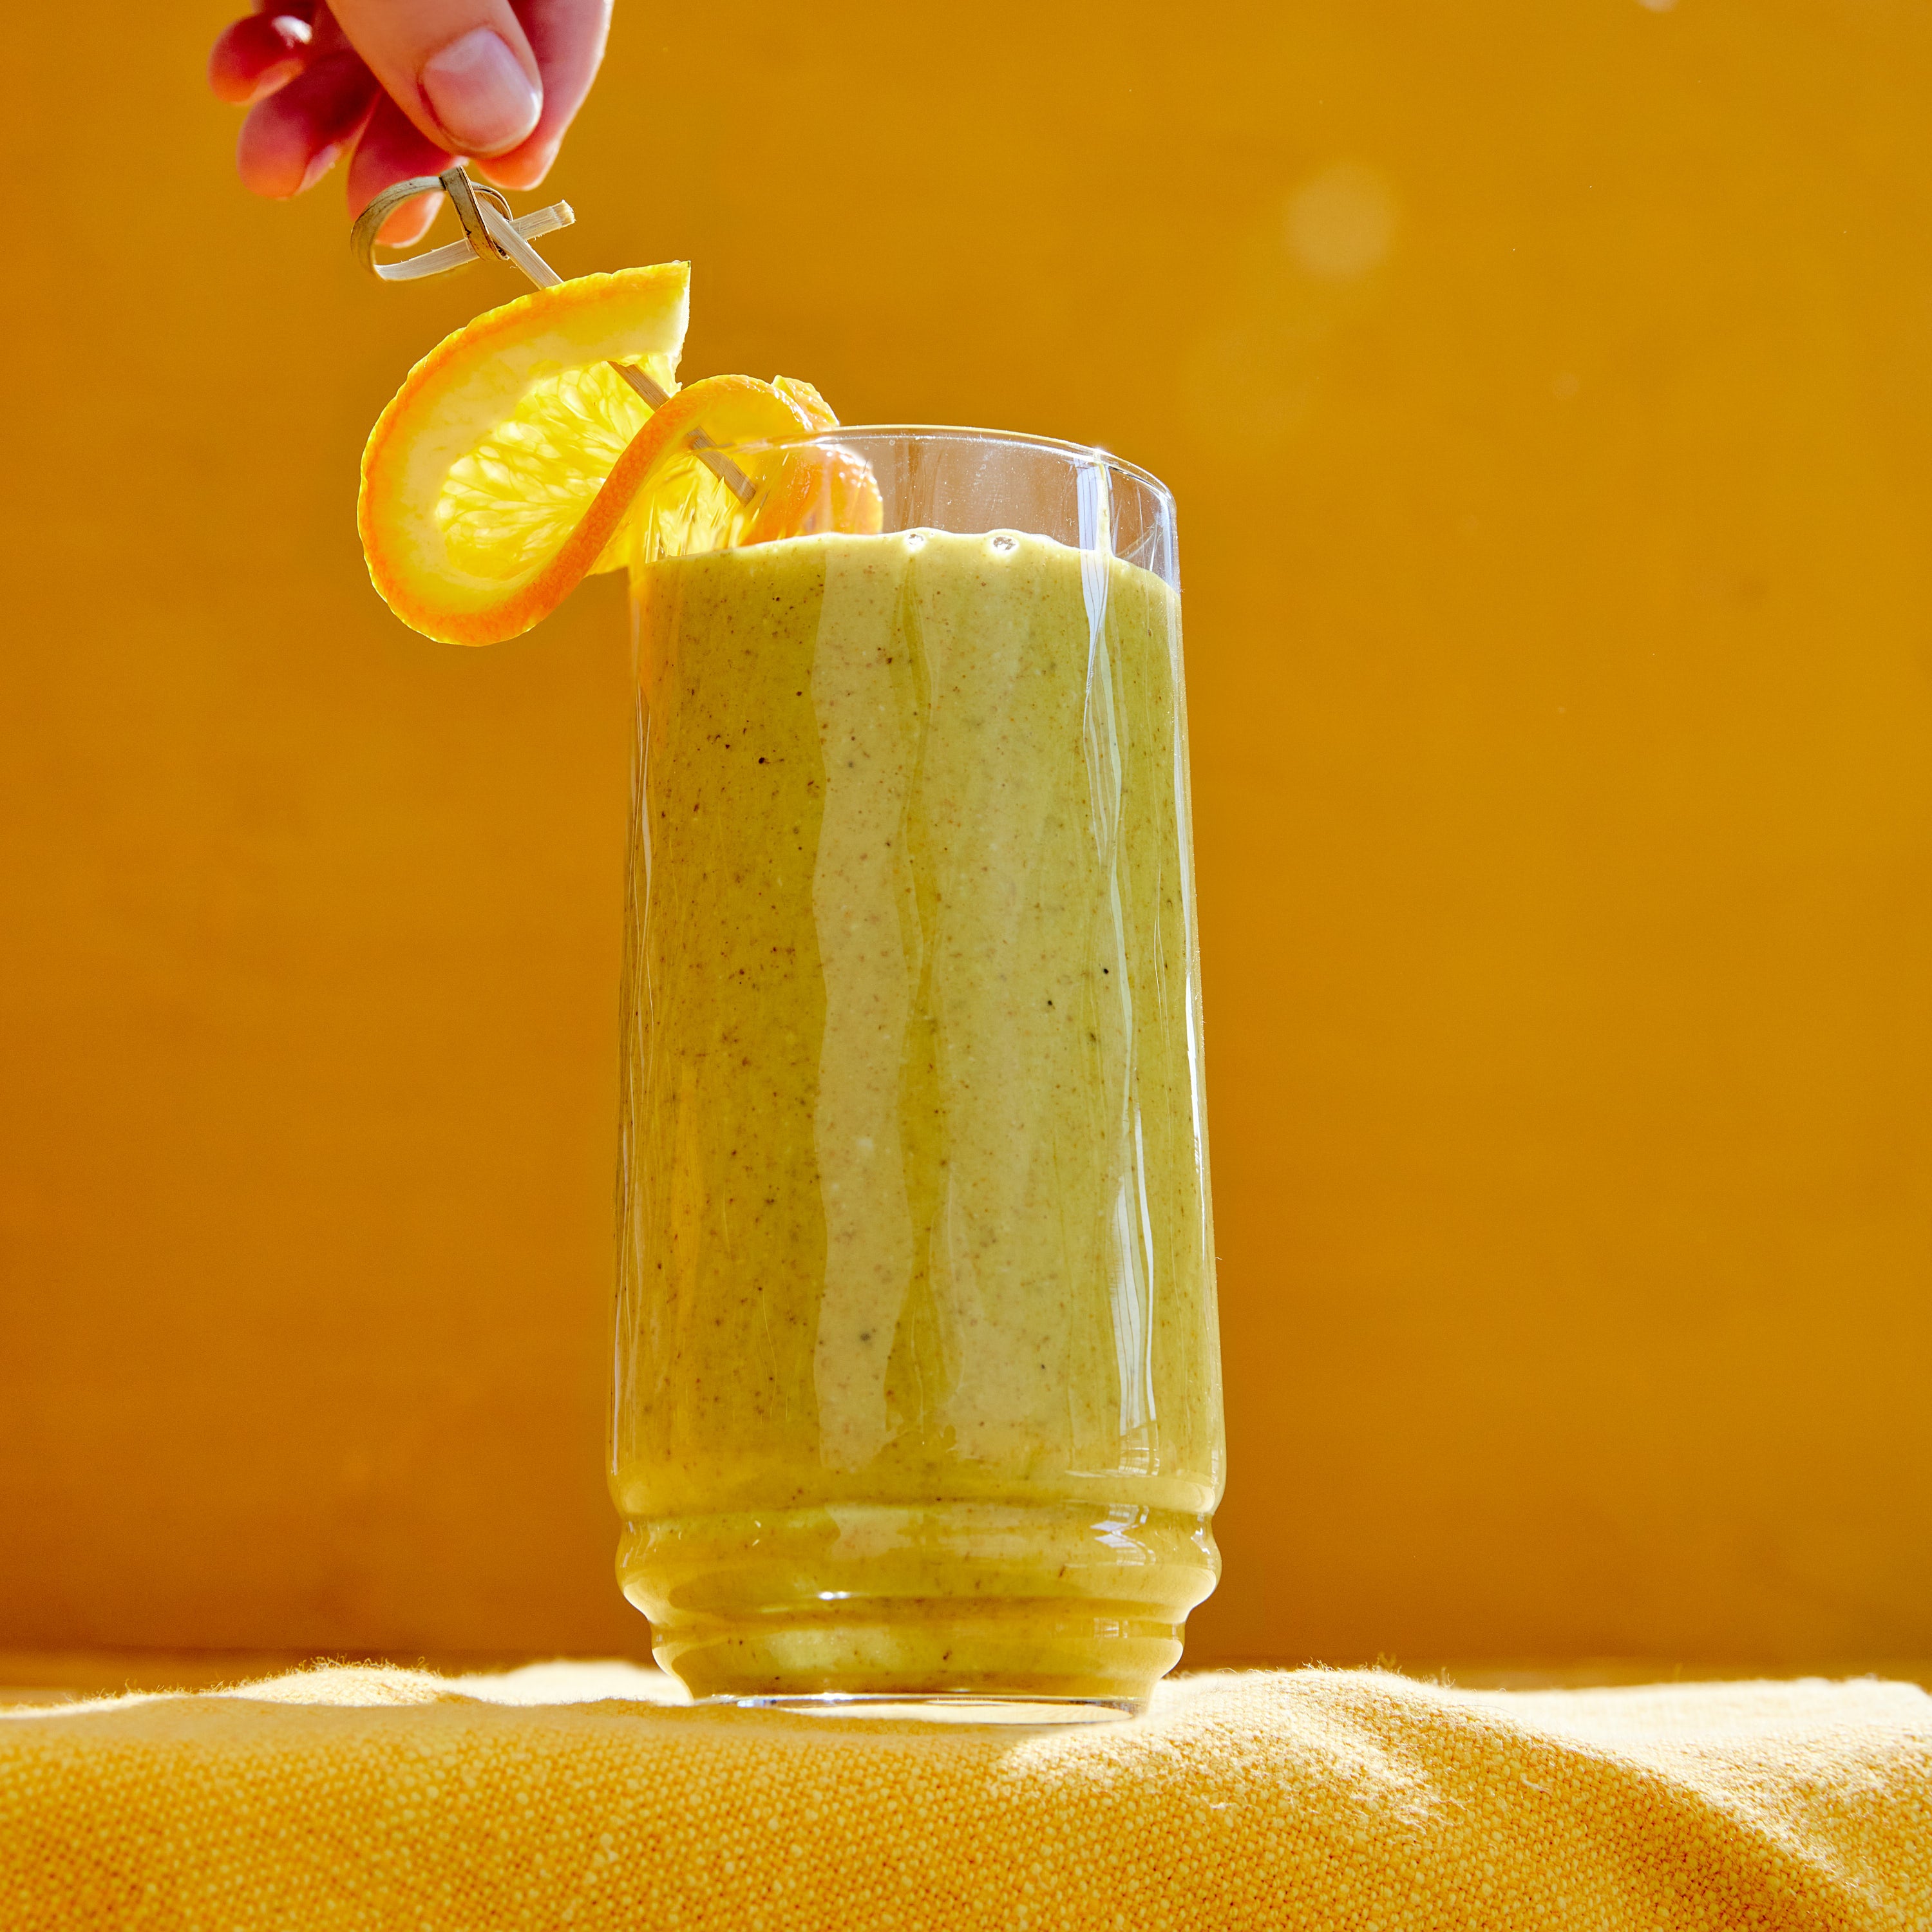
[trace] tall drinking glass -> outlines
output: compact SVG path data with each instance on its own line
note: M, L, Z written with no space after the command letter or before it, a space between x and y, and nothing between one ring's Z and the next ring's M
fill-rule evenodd
M1224 1473L1173 500L1154 478L1100 451L976 430L886 428L725 451L725 473L841 476L868 466L879 498L876 534L818 533L640 563L632 585L640 698L624 1009L621 1222L611 1486L624 1524L617 1568L627 1597L650 1618L658 1660L698 1696L746 1700L976 1699L1072 1718L1138 1708L1180 1654L1183 1622L1219 1574L1210 1524Z

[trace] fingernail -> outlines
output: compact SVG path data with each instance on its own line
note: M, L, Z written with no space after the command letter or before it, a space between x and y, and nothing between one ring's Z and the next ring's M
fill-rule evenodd
M298 60L290 60L276 64L264 70L257 78L247 100L251 104L276 92L302 72L304 63Z
M308 163L299 184L294 192L299 194L307 191L330 170L341 154L345 142L338 142L328 145L316 152Z
M535 128L541 111L541 95L507 44L493 29L480 26L464 34L432 56L421 70L420 84L439 123L460 152L488 155L513 147Z

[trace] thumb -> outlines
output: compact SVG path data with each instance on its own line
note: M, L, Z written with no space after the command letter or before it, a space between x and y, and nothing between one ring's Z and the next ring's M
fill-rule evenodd
M531 134L542 113L543 88L538 61L508 0L332 0L331 10L345 36L404 114L434 145L460 154L489 156L514 148Z

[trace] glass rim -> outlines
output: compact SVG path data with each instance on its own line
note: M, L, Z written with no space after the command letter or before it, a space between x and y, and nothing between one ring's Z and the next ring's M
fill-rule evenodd
M1172 490L1150 471L1100 446L1090 446L1028 433L996 430L973 426L908 423L862 423L844 424L792 436L749 439L712 446L721 453L836 446L862 437L896 437L907 440L980 442L1030 449L1058 455L1088 466L1103 466L1135 480L1172 501Z

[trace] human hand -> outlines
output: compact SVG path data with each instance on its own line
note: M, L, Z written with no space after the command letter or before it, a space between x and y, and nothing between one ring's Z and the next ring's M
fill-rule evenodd
M236 166L245 186L263 196L284 199L307 190L352 146L346 185L352 216L395 181L442 172L456 156L476 157L478 172L503 187L529 189L542 181L602 61L612 0L254 0L257 11L224 30L210 54L209 85L221 100L250 106L239 138ZM386 223L380 238L394 244L414 241L430 226L441 197L426 195L405 205Z

